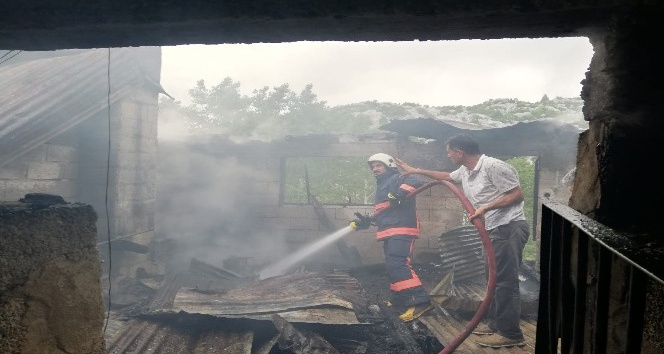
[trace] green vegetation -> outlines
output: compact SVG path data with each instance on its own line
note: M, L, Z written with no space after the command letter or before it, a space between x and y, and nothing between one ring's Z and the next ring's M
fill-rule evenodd
M286 158L285 166L284 203L303 204L309 203L307 192L317 198L320 203L325 204L352 205L366 205L373 204L375 192L375 179L367 165L366 159L349 157L317 157L297 158Z
M524 213L528 222L532 225L534 209L534 197L535 157L514 157L505 161L516 169L519 174L521 188L524 195ZM535 261L538 253L536 242L533 237L533 230L531 226L530 236L531 235L524 249L523 258L526 261Z
M249 97L240 93L240 83L226 77L220 84L208 88L203 80L198 81L197 85L189 91L193 103L183 107L181 102L162 98L160 104L160 116L178 116L192 134L222 134L239 138L272 139L292 135L301 135L332 132L343 133L366 132L372 124L372 120L359 114L336 114L328 108L325 101L319 101L312 89L312 85L308 85L299 93L292 92L287 84L271 88L265 87L254 91ZM397 104L396 108L404 109Z

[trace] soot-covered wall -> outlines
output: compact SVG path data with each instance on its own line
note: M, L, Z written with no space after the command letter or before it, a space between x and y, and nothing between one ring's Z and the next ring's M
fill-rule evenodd
M96 214L91 206L83 204L67 204L62 200L55 204L40 202L0 202L0 288L0 352L8 354L26 353L60 353L101 354L105 352L102 330L104 315L101 284L101 265L96 246Z

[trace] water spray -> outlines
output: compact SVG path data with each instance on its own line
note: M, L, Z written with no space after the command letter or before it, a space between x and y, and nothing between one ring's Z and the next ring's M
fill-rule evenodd
M314 243L310 244L278 262L259 271L259 278L264 279L284 274L288 269L298 262L310 256L331 243L343 237L353 231L353 230L349 225L339 230L320 239Z

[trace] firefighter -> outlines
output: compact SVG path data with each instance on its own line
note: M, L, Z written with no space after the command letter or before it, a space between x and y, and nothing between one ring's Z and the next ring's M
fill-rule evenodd
M389 303L396 308L404 309L399 317L402 321L407 322L414 320L433 308L430 297L426 292L421 281L411 265L410 256L413 250L414 241L419 237L420 230L416 212L416 198L404 198L409 194L425 183L413 176L401 176L393 157L384 153L377 153L368 158L368 164L376 179L376 189L374 213L369 215L354 214L358 217L350 222L351 229L364 230L375 224L377 228L376 239L383 243L386 268L390 283L391 299Z

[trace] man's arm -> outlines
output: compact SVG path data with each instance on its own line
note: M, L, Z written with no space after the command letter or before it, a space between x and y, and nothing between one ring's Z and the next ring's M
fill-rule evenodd
M448 172L428 170L417 168L412 167L407 164L399 158L394 158L397 165L402 171L402 175L416 174L421 175L437 180L441 180L452 181L450 177L450 173Z
M488 211L505 207L518 203L524 200L524 197L521 188L518 186L505 193L501 196L492 202L487 204L482 205L476 209L475 213L469 216L469 220L479 217L483 215Z

